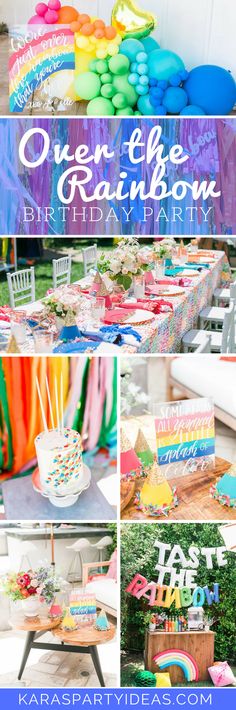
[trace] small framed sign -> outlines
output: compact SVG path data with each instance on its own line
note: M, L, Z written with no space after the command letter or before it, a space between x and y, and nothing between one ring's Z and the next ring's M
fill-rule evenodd
M215 455L215 436L214 405L212 400L207 398L200 398L196 399L186 400L156 404L154 406L155 428L156 434L157 456L158 464L163 467L163 472L168 479L182 475L186 475L198 470L206 470L214 467Z
M43 25L30 27L26 26L18 26L10 27L9 34L10 47L9 68L9 105L11 113L21 113L25 111L29 113L55 113L59 110L69 112L75 101L74 86L75 53L74 48L74 35L67 26Z

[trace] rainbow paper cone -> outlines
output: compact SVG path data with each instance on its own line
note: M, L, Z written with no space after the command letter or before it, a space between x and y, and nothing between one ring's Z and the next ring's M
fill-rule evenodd
M141 476L141 463L138 458L137 455L132 447L130 442L124 431L122 429L121 434L121 438L120 445L121 449L120 460L120 465L121 477L128 478L133 478Z
M10 339L7 346L6 352L9 353L20 353L20 350L17 343L16 339L14 335L11 335Z
M154 460L154 455L153 455L144 435L141 429L139 429L138 432L135 444L134 450L141 462L143 466L143 468L147 468L151 466L153 464Z
M92 285L91 284L90 294L95 293L97 297L104 297L105 299L105 307L107 308L111 308L112 304L111 298L109 294L109 292L106 285L99 272L97 272L94 278Z
M106 614L104 610L101 610L101 611L97 618L95 623L95 627L97 630L104 631L108 630L110 627Z

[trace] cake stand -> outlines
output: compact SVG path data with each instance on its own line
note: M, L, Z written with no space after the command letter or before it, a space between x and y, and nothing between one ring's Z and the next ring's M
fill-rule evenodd
M74 505L77 501L82 492L88 489L90 485L91 479L91 471L87 465L83 464L83 468L81 477L78 481L78 488L76 493L72 493L65 496L60 495L56 494L51 494L43 489L40 480L39 470L37 467L34 471L32 475L32 482L34 490L39 493L44 497L48 499L52 505L62 508L67 507Z

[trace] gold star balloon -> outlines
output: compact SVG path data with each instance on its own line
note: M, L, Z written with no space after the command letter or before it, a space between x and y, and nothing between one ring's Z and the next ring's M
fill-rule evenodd
M117 32L121 34L123 38L133 38L140 39L149 35L157 24L157 20L155 16L149 12L143 11L136 6L133 0L116 0L112 13L112 25L116 28Z

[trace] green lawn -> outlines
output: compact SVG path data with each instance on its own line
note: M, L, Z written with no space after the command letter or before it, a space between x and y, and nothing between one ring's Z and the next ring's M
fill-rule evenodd
M143 658L141 653L139 654L132 654L128 655L124 654L121 667L121 687L135 687L135 674L139 671L144 670L144 663ZM183 687L191 685L191 687L213 687L213 684L209 676L209 681L190 682L192 683L190 685L187 681L179 684L175 687ZM236 673L236 667L230 665L235 675Z
M41 261L34 263L35 273L35 277L36 299L39 299L45 296L48 289L52 287L52 263L49 261ZM9 304L9 295L6 274L2 273L0 275L0 305ZM83 264L78 262L72 263L72 267L71 282L75 281L79 279L83 276ZM20 268L26 268L18 266Z

